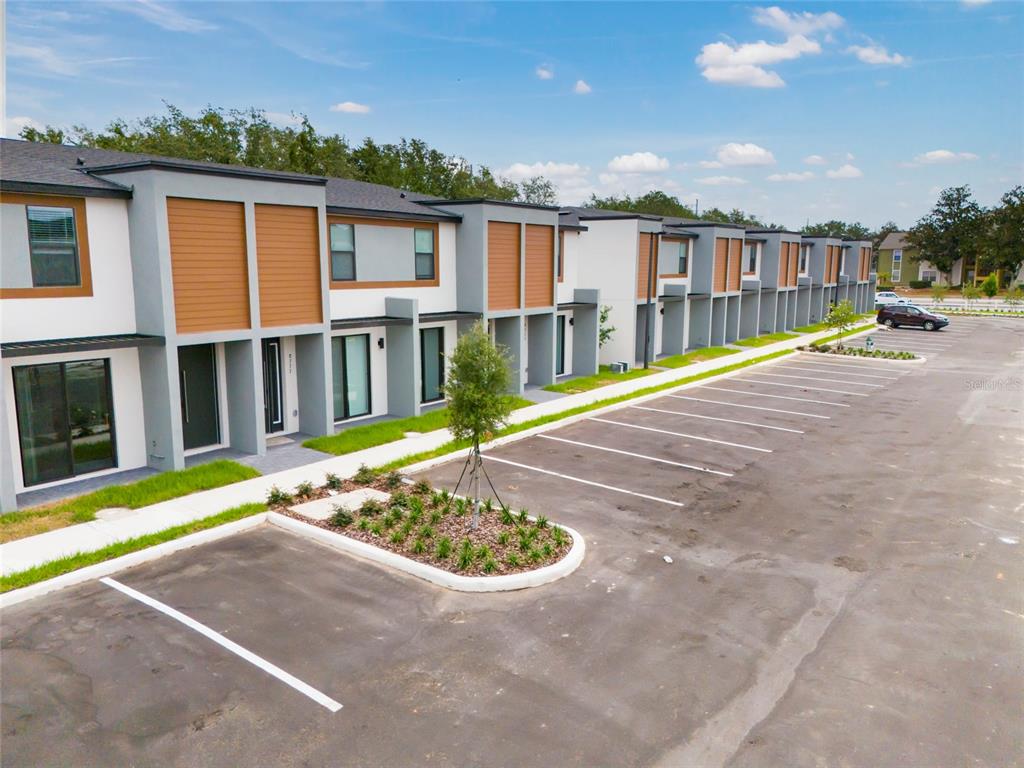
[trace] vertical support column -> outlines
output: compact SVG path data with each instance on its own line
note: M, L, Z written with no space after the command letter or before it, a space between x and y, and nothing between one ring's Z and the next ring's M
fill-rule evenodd
M523 319L520 314L512 317L494 318L496 344L505 348L509 357L510 376L510 384L509 391L514 394L522 395L524 388L522 372L522 327Z
M256 455L266 455L266 446L264 389L261 342L257 339L245 339L224 343L226 392L230 445L237 450Z
M7 366L0 365L0 393L4 393L0 400L0 512L17 512L17 504L14 471L15 461L20 462L19 436L13 419L9 418L8 408L14 406L13 383Z
M572 316L573 330L571 371L573 375L592 375L598 373L599 359L599 319L600 297L598 289L574 289L574 301L594 305L590 307L575 309Z
M299 335L295 337L295 348L297 383L297 392L299 403L299 429L304 433L316 436L333 434L333 385L330 355L330 337L323 333Z
M385 313L391 317L399 317L410 321L406 324L386 326L386 341L388 414L403 417L420 415L421 372L420 357L418 299L385 297Z
M662 303L663 313L661 326L662 354L671 355L681 354L685 346L685 335L686 285L670 284L664 287L665 296L682 296L682 301L666 301Z
M185 466L181 411L181 397L178 372L177 347L172 344L161 346L144 346L139 348L139 356L147 466L162 471L178 470Z
M528 383L539 386L545 386L555 383L555 330L554 313L526 315L526 321L528 325Z

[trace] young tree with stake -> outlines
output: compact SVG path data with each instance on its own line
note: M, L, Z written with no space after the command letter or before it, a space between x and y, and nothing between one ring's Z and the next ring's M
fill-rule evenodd
M848 300L843 300L832 307L826 319L826 323L829 328L837 331L840 335L837 341L837 347L842 349L842 339L849 328L853 326L859 315L854 311L853 304Z
M483 470L479 443L506 423L512 409L512 399L508 393L510 378L508 356L493 344L483 324L478 323L460 337L452 354L445 391L448 402L449 430L457 440L471 440L472 448L467 463L470 468L475 497L471 528L477 529L480 513L480 476Z

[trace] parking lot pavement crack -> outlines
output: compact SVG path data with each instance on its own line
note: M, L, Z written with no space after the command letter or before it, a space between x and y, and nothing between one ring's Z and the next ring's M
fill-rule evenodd
M726 765L753 729L769 716L791 687L803 662L816 651L832 624L840 614L849 596L859 589L865 578L834 568L829 575L817 581L814 591L815 603L782 638L775 652L758 667L753 683L731 700L690 736L686 742L666 752L655 764L659 768L677 768L681 766L700 766L710 768ZM805 564L813 572L822 574L824 566Z

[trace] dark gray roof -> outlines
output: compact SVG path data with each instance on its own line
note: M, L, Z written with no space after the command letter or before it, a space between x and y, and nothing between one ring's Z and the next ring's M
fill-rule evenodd
M425 205L419 202L428 199L427 195L406 191L383 185L346 179L331 178L327 180L326 193L326 204L330 212L375 214L391 218L420 218L426 220L440 220L459 221L460 216Z
M578 214L573 210L563 209L559 211L559 228L564 230L579 231L587 231L589 228L581 224Z
M646 214L588 207L578 206L563 206L560 211L560 214L565 213L575 214L577 221L611 219L641 219L659 221L662 217Z

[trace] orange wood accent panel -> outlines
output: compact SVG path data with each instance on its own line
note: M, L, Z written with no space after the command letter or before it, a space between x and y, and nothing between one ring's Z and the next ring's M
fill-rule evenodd
M327 231L324 238L330 251L330 225L339 223L356 225L394 227L413 229L432 229L434 234L434 280L362 281L330 281L330 290L361 289L403 287L435 287L440 285L439 236L439 226L437 222L406 220L376 219L365 217L342 216L328 214L327 219ZM408 257L413 264L415 257L415 245L411 242ZM355 243L357 254L359 247L359 239L357 234ZM394 255L401 258L403 254Z
M798 284L799 261L801 244L794 242L790 244L790 252L789 273L787 282L787 286L794 287Z
M488 310L516 309L520 307L520 224L511 222L488 221Z
M659 241L650 233L640 233L638 242L637 263L637 298L646 299L648 294L648 284L650 275L651 253L652 243L654 250L653 256L656 266L659 255L657 251ZM653 295L657 293L657 284L650 286Z
M78 249L80 285L76 286L55 286L8 288L0 288L0 298L38 298L87 297L93 295L85 199L81 198L4 192L0 194L0 204L69 208L74 209L76 236ZM27 227L27 212L24 219Z
M323 322L319 221L317 208L297 206L257 204L255 210L256 248L259 279L260 323L262 327L275 327Z
M739 291L741 287L743 239L729 239L729 245L728 290L733 291Z
M871 258L871 253L872 249L869 247L861 247L861 255L859 281L867 281L869 277Z
M560 283L564 282L565 263L564 256L565 231L561 230L560 229L558 239L557 268L557 281Z
M726 291L726 283L728 264L728 238L716 238L715 243L713 271L713 292L722 292Z
M243 203L179 198L167 198L167 209L177 332L182 333L250 328L251 324L246 241L245 211Z
M525 229L525 301L526 307L537 307L552 306L554 302L554 226L526 224Z
M781 242L780 247L778 285L783 288L788 285L789 264L790 254L790 243L786 242Z

